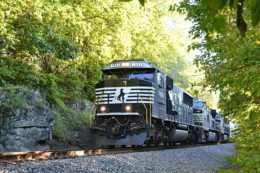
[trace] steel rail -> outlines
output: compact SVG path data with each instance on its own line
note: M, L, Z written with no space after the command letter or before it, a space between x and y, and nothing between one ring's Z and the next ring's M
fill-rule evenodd
M92 156L111 154L129 153L138 152L144 152L153 151L164 150L182 148L195 147L211 145L215 145L218 143L211 143L209 144L194 144L184 145L162 146L164 145L159 146L145 147L146 146L120 148L108 149L104 149L82 150L76 150L54 151L45 151L23 152L14 152L0 153L0 163L15 163L25 161L38 161L52 159L61 159L77 157Z

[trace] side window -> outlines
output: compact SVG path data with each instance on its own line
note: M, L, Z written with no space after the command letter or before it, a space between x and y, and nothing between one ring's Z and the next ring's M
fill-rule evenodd
M168 92L170 100L173 101L174 97L173 99L173 95L172 90L169 90Z
M173 108L172 106L173 110L177 110L176 107L177 109L176 100L176 96L177 95L173 94L173 98L172 102Z
M159 75L157 77L158 81L158 85L161 87L164 87L164 78L163 74L159 72L157 75Z
M177 95L176 99L177 97L177 104L180 105L180 99L178 95Z
M164 79L161 75L160 80L160 86L163 87L164 87Z

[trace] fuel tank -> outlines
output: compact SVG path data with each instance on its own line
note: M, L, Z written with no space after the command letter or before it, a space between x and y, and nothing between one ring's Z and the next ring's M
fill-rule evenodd
M186 140L187 140L189 135L188 136L188 131L179 129L170 129L168 136L167 142L182 142Z

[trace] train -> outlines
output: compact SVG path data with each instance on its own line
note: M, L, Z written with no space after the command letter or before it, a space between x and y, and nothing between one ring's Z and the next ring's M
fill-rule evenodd
M230 125L217 110L210 109L205 101L197 97L192 96L181 88L174 84L174 80L146 60L140 59L138 60L114 60L102 69L102 79L96 84L95 91L95 113L93 126L91 128L94 137L95 145L100 146L124 146L128 145L141 146L146 145L146 146L163 144L168 145L173 145L177 143L192 143L215 142L221 142L226 141L230 136Z

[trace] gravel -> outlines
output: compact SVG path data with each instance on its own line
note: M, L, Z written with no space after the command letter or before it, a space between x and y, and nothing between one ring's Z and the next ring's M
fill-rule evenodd
M0 166L0 173L10 173L8 172L17 173L29 172L46 173L83 173L87 172L92 173L110 173L114 172L131 173L168 173L172 172L181 173L191 172L198 173L204 173L215 172L221 168L227 169L228 168L233 168L235 167L225 160L225 157L233 157L234 144L223 144L221 145L214 145L198 147L166 150L160 151L144 152L124 154L119 154L85 157L80 157L72 159L62 159L32 162L26 162L18 164L11 164L4 166Z

